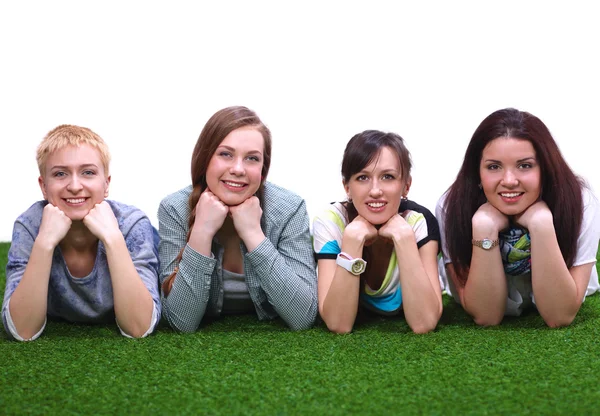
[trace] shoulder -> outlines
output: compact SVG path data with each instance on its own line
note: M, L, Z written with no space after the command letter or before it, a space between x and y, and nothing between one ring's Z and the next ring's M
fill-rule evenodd
M193 188L190 184L189 186L188 186L168 195L161 200L158 212L160 220L163 212L167 212L171 215L175 214L182 217L187 218L189 214L189 198Z
M314 221L315 224L333 224L342 231L344 230L348 223L347 211L341 202L335 202L329 204L325 207L315 216Z
M300 207L305 205L304 199L295 193L284 188L269 182L265 182L264 190L263 213L265 217L271 220L283 219L292 216Z
M410 211L408 215L410 217L414 216L420 218L424 219L428 222L437 222L435 217L430 210L423 206L411 200L403 200L400 207L400 212Z
M417 237L419 241L425 238L436 240L440 240L439 231L439 225L437 220L430 210L423 206L411 200L403 200L400 207L400 212L406 212L405 218L409 225L411 225L415 231L419 230Z
M117 220L120 228L123 234L127 234L136 223L143 219L149 220L146 214L140 209L134 206L130 205L120 202L112 200L107 199L106 202L110 205Z
M16 219L15 223L19 223L20 224L31 232L37 234L40 226L44 208L48 203L47 201L44 200L36 202L32 205Z
M600 209L600 203L595 195L592 190L585 186L582 186L582 199L584 210L585 211L589 210L593 212L598 212Z

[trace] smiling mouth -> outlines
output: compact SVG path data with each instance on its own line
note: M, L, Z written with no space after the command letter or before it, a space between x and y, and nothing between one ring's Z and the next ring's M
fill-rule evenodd
M248 186L247 184L243 183L234 182L228 181L222 181L223 184L228 188L234 190L241 190Z
M500 196L506 198L515 198L524 194L524 192L507 192L505 193L500 193Z
M373 202L371 203L367 203L368 206L372 208L380 208L385 206L387 204L383 202Z
M64 200L69 204L80 204L84 202L85 202L86 198L68 198Z

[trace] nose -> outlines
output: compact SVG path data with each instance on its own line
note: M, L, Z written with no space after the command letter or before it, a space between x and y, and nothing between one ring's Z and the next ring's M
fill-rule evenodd
M510 169L506 169L502 178L502 185L506 187L514 187L518 186L518 179L514 172Z
M372 186L369 193L370 197L374 198L378 198L382 195L382 191L379 184L377 180L375 180L372 182Z
M230 173L233 175L239 176L243 176L245 173L244 165L243 163L243 159L241 158L236 158L232 163L232 164L230 168Z
M83 189L82 183L77 175L71 175L71 176L67 185L67 190L72 193L77 193L81 190Z

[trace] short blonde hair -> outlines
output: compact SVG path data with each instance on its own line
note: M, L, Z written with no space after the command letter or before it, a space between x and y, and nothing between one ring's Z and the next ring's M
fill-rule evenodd
M102 138L91 130L87 128L73 125L60 125L49 132L38 146L36 159L38 164L40 175L44 175L47 159L50 154L63 148L70 145L79 146L83 144L87 144L94 147L99 151L101 160L107 177L109 174L110 155L108 147Z

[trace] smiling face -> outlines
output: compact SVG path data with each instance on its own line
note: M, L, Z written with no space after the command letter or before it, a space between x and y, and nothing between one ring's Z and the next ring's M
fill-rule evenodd
M257 192L261 184L261 177L263 165L264 139L261 133L253 127L245 127L234 130L228 134L218 147L210 160L206 173L206 180L208 188L214 194L225 204L229 206L239 205Z
M532 144L527 140L501 137L493 140L483 150L480 165L480 177L483 190L489 203L505 215L510 216L521 214L541 197L541 170Z
M404 180L401 176L401 168L399 159L396 153L389 147L383 147L371 162L359 172L351 176L350 180L344 184L346 192L351 199L359 215L375 226L386 223L394 214L398 213L401 201L401 197L406 195L410 186L410 181Z
M95 205L103 201L108 195L108 189L110 181L110 176L106 176L99 151L86 143L78 146L68 145L51 153L47 158L44 171L38 181L44 197L48 202L57 207L68 217L74 221L82 220Z

